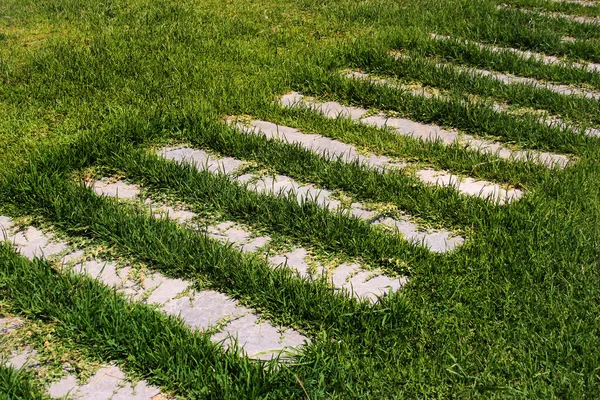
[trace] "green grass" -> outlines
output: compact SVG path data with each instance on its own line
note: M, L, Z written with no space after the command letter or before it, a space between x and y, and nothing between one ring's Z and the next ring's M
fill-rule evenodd
M8 0L0 5L0 207L3 214L28 215L54 226L61 234L109 248L168 276L204 284L236 298L270 320L300 329L313 342L295 361L275 367L224 351L204 336L142 304L132 303L92 279L61 273L44 260L28 261L0 246L0 300L14 313L40 323L56 323L56 335L71 340L100 362L114 361L133 374L188 398L305 398L305 389L311 399L386 398L599 398L600 292L600 169L597 139L541 123L532 115L499 114L485 104L465 102L470 94L519 107L543 109L580 127L598 127L598 101L558 95L540 88L511 85L435 67L436 62L484 68L566 84L600 89L598 74L487 51L455 41L432 41L429 33L563 56L572 61L600 61L599 27L511 10L496 10L497 1L439 0L435 1L341 0L320 1L108 0L86 2L71 0ZM140 208L99 197L79 182L88 168L122 176L145 187L149 194L177 199L195 211L209 210L301 244L410 275L410 283L375 306L335 293L326 282L303 280L284 269L272 269L260 256L246 255L168 220L156 220ZM458 250L444 255L432 254L355 219L287 199L253 193L225 178L179 166L150 154L152 146L178 141L257 163L258 167L350 194L359 201L388 203L428 224L467 233L468 241ZM326 160L299 147L241 133L223 124L223 116L246 115L283 124L356 145L359 149L418 162L464 175L525 188L525 198L502 207L446 189L431 188L402 173L383 174L336 160ZM273 104L277 97L292 90L366 108L373 108L503 142L520 149L538 149L571 155L577 162L562 171L526 162L510 162L462 148L398 137L388 130L359 126L344 118L331 120L305 109L285 109ZM362 68L383 77L443 89L447 99L427 99L384 86L344 79L339 72L348 67ZM516 6L592 16L593 9L567 4L525 0L510 2ZM0 368L0 379L12 390L28 390L32 378ZM413 58L400 61L391 58L388 51L401 49ZM560 42L564 36L576 37L578 42Z
M0 366L0 399L13 400L22 400L37 399L41 400L50 398L42 394L44 392L37 385L33 377L28 375L26 371L16 370L10 367Z

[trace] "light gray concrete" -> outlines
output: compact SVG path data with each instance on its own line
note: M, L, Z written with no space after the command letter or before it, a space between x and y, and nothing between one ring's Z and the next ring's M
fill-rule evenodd
M466 135L462 137L457 136L455 140L462 140L472 148L476 148L480 152L496 154L503 158L514 158L518 160L526 160L531 159L532 162L540 162L546 165L564 167L568 162L568 158L557 158L554 154L543 152L535 152L535 153L519 151L515 152L505 148L498 143L479 139ZM345 76L355 79L367 80L377 84L389 86L402 90L410 91L413 95L427 97L434 97L444 100L449 100L446 96L439 94L433 94L425 90L411 90L405 85L390 82L389 80L353 70L345 72ZM548 117L545 115L540 118L540 122L552 126L557 126L575 131L580 131L589 136L600 136L600 129L590 128L582 130L566 123L555 116ZM492 108L499 113L508 113L510 116L510 109L506 104L496 103L492 103ZM449 135L445 136L441 135L440 138L443 142L448 142L453 136ZM374 121L380 124L384 122L379 118L375 118ZM430 140L426 136L423 140ZM470 104L466 101L463 101L464 104ZM438 136L432 136L435 140Z
M297 248L291 252L271 257L269 259L270 264L275 267L284 266L291 269L295 271L302 277L311 277L309 266L306 261L306 257L308 256L308 251L303 248Z
M149 276L145 277L141 285L144 292L150 292L150 294L146 300L147 303L152 304L164 304L188 289L190 285L189 282L177 279L168 278L158 273L154 273Z
M384 296L388 293L398 291L407 281L405 277L393 278L380 274L376 272L363 270L358 264L342 264L335 269L331 276L332 283L336 287L348 291L351 295L356 297L370 300L372 302L376 302L380 296Z
M46 392L51 398L57 398L67 396L72 394L76 392L79 387L78 382L76 377L72 375L67 375L59 381L55 382L51 384L47 387Z
M235 178L237 182L246 184L249 189L261 193L265 193L282 196L295 196L299 202L307 201L313 201L323 207L333 210L338 210L341 206L341 202L332 198L333 194L330 190L316 188L312 184L302 185L291 178L282 175L270 176L261 176L250 174L245 174ZM458 184L460 178L446 173L438 172L437 180L447 179L446 186L451 185L465 193L470 195L483 196L502 203L516 199L522 193L516 190L508 191L488 182L475 180L468 178ZM422 244L433 251L440 252L452 250L464 242L464 239L459 237L453 238L451 232L437 231L423 232L407 218L397 222L407 232L403 232L408 240ZM251 233L228 223L223 223L213 227L208 227L207 231L210 236L219 240L232 242L235 246L247 252L252 251L267 244L269 240L265 237L256 239L250 244ZM368 221L375 217L377 213L366 209L359 203L353 203L350 210L350 214ZM349 147L354 148L343 143L328 139L329 142L341 143L337 148ZM349 153L338 153L338 157L344 154L356 154L356 149ZM298 137L305 135L297 130L293 130ZM269 123L269 127L273 133L275 125ZM424 180L427 184L432 181ZM366 162L371 162L365 158Z
M456 248L464 243L464 238L452 235L452 233L444 231L438 231L428 232L420 230L413 224L401 220L399 221L392 218L383 218L374 222L375 225L379 224L387 226L392 228L399 234L409 241L424 245L433 252L443 253L452 250Z
M193 328L204 330L215 326L223 320L234 319L248 314L251 311L243 307L239 306L236 301L230 298L226 295L212 290L206 290L194 294L193 299L187 296L171 300L162 307L163 312L172 315L177 315L184 320L187 325Z
M107 180L96 181L93 185L93 189L98 195L102 195L110 197L117 197L121 199L134 199L138 197L140 193L140 190L138 186L134 184L128 184L121 180L116 181L112 182Z
M564 155L540 152L532 150L512 150L506 147L502 143L476 138L470 135L463 134L453 131L448 131L436 126L424 124L401 118L389 118L381 113L360 119L354 119L358 122L382 128L390 128L400 135L417 138L424 141L438 140L447 145L456 141L470 149L484 153L493 154L501 158L512 160L526 160L539 163L551 167L564 167L569 163L569 159ZM296 92L292 92L283 96L280 101L282 105L288 107L307 107L320 111L320 102L311 97L302 95ZM345 107L340 104L339 108Z
M267 322L261 322L257 316L253 314L248 314L227 324L223 330L212 337L212 340L218 342L223 341L224 346L228 347L234 344L236 339L239 346L241 346L249 357L259 359L270 359L277 356L288 348L292 349L296 352L309 340L296 331L289 329L282 331Z
M31 226L23 230L15 233L14 233L9 230L5 231L0 240L6 240L13 243L17 252L30 259L37 257L49 257L57 255L61 253L67 249L67 243L52 241L50 236L45 234L40 230Z
M27 346L12 353L6 365L16 369L28 368L31 369L36 368L39 364L37 358L37 351L28 346Z
M138 382L134 388L131 383L126 381L124 373L117 366L104 366L97 371L89 380L85 385L77 387L71 389L72 399L77 400L115 400L119 399L138 400L151 400L160 395L160 389L149 385L144 381ZM66 385L72 383L70 381Z
M202 150L198 150L187 147L167 147L159 150L159 155L167 159L186 164L193 164L198 170L207 170L211 172L217 172L227 174L232 174L247 164L242 161L227 157L224 158L214 157Z
M517 189L505 189L493 184L486 185L484 182L475 180L471 178L463 178L450 174L430 169L425 169L416 172L420 180L425 183L438 186L450 186L463 193L475 196L489 199L500 204L504 204L520 198L524 193Z

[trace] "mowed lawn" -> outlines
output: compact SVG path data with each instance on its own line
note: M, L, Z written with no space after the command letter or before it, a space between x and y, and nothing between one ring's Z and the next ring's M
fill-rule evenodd
M129 380L153 386L166 398L380 399L393 398L542 398L596 399L600 392L600 2L539 0L363 0L259 0L255 1L173 0L4 0L0 2L0 225L7 243L0 245L0 359L12 360L26 348L37 352L35 365L9 363L0 368L0 398L56 398L53 385L71 375L82 389L96 371L113 366ZM113 262L122 282L131 282L130 291L100 274L69 268L82 262ZM144 273L157 273L165 288L179 287L160 301L144 282ZM244 314L212 314L218 301ZM64 244L50 255L47 237ZM279 338L264 345L267 330Z

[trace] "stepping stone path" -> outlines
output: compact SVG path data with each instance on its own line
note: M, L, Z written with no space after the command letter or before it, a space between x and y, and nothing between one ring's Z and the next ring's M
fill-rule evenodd
M252 120L246 124L242 122L235 124L239 129L250 134L261 134L266 137L300 145L306 149L333 158L341 157L343 161L350 162L357 161L370 167L381 170L390 170L407 167L407 163L399 164L384 156L379 156L372 154L365 156L359 155L355 147L336 140L331 139L315 134L306 134L296 129L260 120ZM432 185L454 187L463 194L485 198L503 204L519 199L524 194L520 189L505 189L498 185L490 182L468 178L461 178L448 172L429 169L417 171L416 175L422 182ZM341 106L333 105L341 114L346 112L339 109Z
M46 387L46 393L52 398L65 398L76 400L86 400L90 399L99 400L119 400L159 400L168 398L160 394L160 389L141 381L133 386L126 378L125 374L116 366L108 365L102 367L84 383L80 383L74 375L68 373L60 380ZM4 365L19 370L23 369L33 372L41 366L37 358L37 351L27 346L13 350ZM24 325L24 321L18 318L5 317L0 319L0 344L2 344L4 336L16 331Z
M244 161L213 156L203 151L185 147L172 148L167 146L158 153L163 157L184 164L194 165L198 170L220 171L231 176L234 181L246 184L249 189L257 192L283 196L295 196L299 202L306 201L312 201L331 210L338 210L341 206L341 202L332 198L333 193L325 189L321 189L309 184L303 185L284 175L268 176L262 176L254 174L244 174L240 176L235 176L235 172L239 170L245 165ZM421 243L433 252L444 252L454 249L463 243L464 239L459 236L454 236L451 232L430 230L425 232L407 218L399 221L390 218L382 219L375 219L378 215L376 211L368 210L362 203L354 202L349 207L350 215L373 223L386 225L395 229L407 240L417 243ZM388 158L375 156L365 157L357 155L354 147L316 135L309 135L321 138L324 149L334 156L346 157L349 162L357 158L362 161L367 160L380 167L395 165ZM281 127L260 121L263 125L271 127L273 132L279 129L288 131L292 128ZM301 137L310 136L299 133ZM261 242L266 244L265 240L259 238ZM477 188L482 191L486 188Z
M291 329L281 329L259 319L251 310L242 306L225 295L214 291L205 291L197 292L191 289L191 282L168 278L158 273L150 274L140 282L130 278L130 267L119 268L117 264L94 259L79 261L83 256L83 251L79 250L66 255L61 259L65 263L74 263L73 269L77 272L87 274L129 296L134 300L155 304L164 312L171 315L179 315L190 328L205 330L222 324L220 331L210 338L216 342L222 342L226 348L232 345L237 337L239 345L250 357L264 359L273 358L288 348L299 349L309 340L298 332ZM65 243L53 241L49 235L30 227L27 231L35 230L34 240L17 246L18 251L29 258L33 258L34 250L38 251L40 242L47 244L36 256L56 256L54 249L59 248L63 251L69 248ZM120 182L111 183L99 182L95 187L96 191L103 194L131 198L139 193L139 188ZM12 230L13 225L9 218L2 217L2 227L6 234L5 240L12 241L20 236L21 232ZM158 209L159 214L164 213L181 216L171 208L163 207ZM43 252L50 248L50 253Z
M431 92L424 89L418 90L413 89L409 86L390 82L388 80L357 71L346 71L344 75L349 78L369 81L371 83L389 86L400 90L407 91L415 96L420 96L429 98L434 97L441 99L446 99L445 96L439 94L433 95ZM576 131L581 130L568 124L557 117L553 116L549 118L545 117L540 118L540 122L547 124L549 126L555 126ZM510 111L508 105L497 103L492 103L493 110L500 113L506 113ZM600 129L593 128L583 129L583 133L589 136L593 136L600 137ZM564 166L562 163L555 164L560 167ZM463 104L467 104L469 103L463 100Z
M332 280L333 286L340 290L345 290L354 296L376 302L380 296L386 295L390 291L397 291L406 282L406 278L392 278L373 271L367 271L358 264L350 264L350 271L347 264L342 264L333 270L332 275L339 277ZM223 222L216 225L208 226L205 231L209 236L219 241L231 243L233 247L245 252L255 252L270 241L269 237L253 237L252 232L232 222ZM297 272L301 277L314 279L327 272L323 267L318 268L317 274L312 272L307 261L309 254L308 249L298 248L290 252L280 255L272 256L269 260L273 267L285 266ZM183 157L176 159L181 163L190 163L210 171L225 171L221 167L221 158L217 158L202 151L188 148L166 148L162 154L176 154ZM181 315L184 320L194 327L203 327L200 322L196 322L193 318L201 318L207 311L201 310L202 304L194 299L187 302L193 305L191 310L182 301L176 300L177 305L185 308ZM99 194L115 193L117 187L128 187L128 199L138 198L140 191L138 187L135 191L131 189L135 185L128 185L121 181L110 183L103 181L99 181L94 184L94 190ZM147 200L145 203L150 205L153 210L171 216L176 211L170 207L157 205ZM239 308L233 308L227 307L231 313L217 313L221 317L229 315L247 315L250 311L243 311ZM115 276L112 268L104 283L123 282L124 276ZM244 164L240 161L237 166L226 169L231 174ZM132 295L131 284L126 283L122 288ZM165 312L174 308L170 304L165 304ZM195 158L187 160L182 154L190 154ZM214 323L219 321L209 315L210 323ZM399 222L398 229L409 230ZM392 218L381 222L391 224ZM233 327L239 326L245 321L239 321ZM347 271L341 280L341 271ZM186 288L180 288L179 293L184 292ZM176 298L176 293L172 293L168 295ZM101 270L96 270L94 274L99 274ZM226 304L224 296L221 303ZM251 320L255 317L248 317L247 321ZM217 340L223 335L216 335ZM211 304L210 300L205 304Z
M436 126L424 124L401 118L391 118L382 114L370 115L367 109L345 106L337 102L322 102L296 92L292 92L283 96L280 103L286 107L307 107L323 114L329 118L347 117L361 123L382 128L390 128L400 135L416 138L425 141L434 141L439 140L444 144L448 145L457 141L471 150L493 154L501 158L512 160L523 160L541 163L550 167L565 167L570 160L564 155L528 150L513 150L498 142L494 142L453 131L448 131Z

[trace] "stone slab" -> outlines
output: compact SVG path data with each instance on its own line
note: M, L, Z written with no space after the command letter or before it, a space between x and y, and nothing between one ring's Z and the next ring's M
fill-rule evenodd
M129 184L121 180L114 182L110 182L106 180L96 181L93 185L93 189L98 195L102 195L110 197L117 197L123 199L133 199L138 198L140 194L140 187L134 184Z
M167 159L186 164L191 164L200 170L207 170L214 173L233 174L248 163L228 157L215 157L202 150L199 150L187 147L167 147L159 150L159 155Z
M214 335L211 339L216 342L222 342L226 348L232 346L237 341L238 346L244 350L248 357L259 359L270 359L276 356L288 347L292 348L296 351L308 341L308 339L296 331L291 330L281 331L267 322L260 322L257 316L253 314L249 314L241 318L237 319L226 326L224 330Z
M168 314L178 316L189 326L196 329L205 330L214 326L225 319L236 318L246 315L251 311L243 307L239 307L236 301L221 293L211 290L207 290L196 293L193 299L187 296L172 300L164 305L161 309Z

